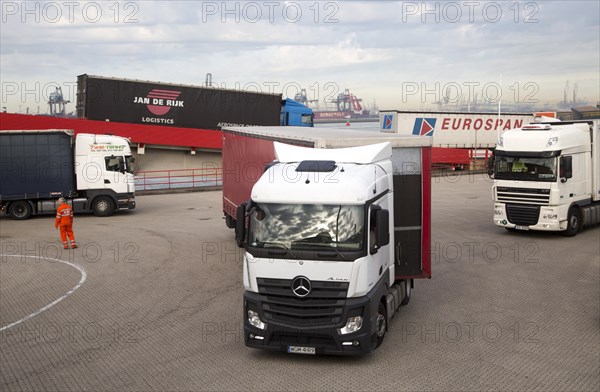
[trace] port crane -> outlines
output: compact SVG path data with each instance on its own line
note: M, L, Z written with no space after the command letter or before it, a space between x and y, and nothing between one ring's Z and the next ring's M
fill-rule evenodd
M360 103L362 100L349 92L349 89L345 89L343 93L339 93L337 97L332 99L328 102L336 104L337 110L342 111L351 111L357 114L363 114L363 108Z
M317 102L319 101L314 99L313 100L309 100L307 96L306 89L302 88L299 92L294 95L294 100L301 103L306 106L309 107L308 103L312 103Z
M66 114L66 104L70 102L64 99L61 87L56 87L54 92L50 93L48 102L50 113L50 115L55 116L59 116L64 117Z

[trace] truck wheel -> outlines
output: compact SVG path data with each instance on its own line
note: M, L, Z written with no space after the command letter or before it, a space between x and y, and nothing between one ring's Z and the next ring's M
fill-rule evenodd
M112 199L105 196L101 196L94 199L92 206L92 211L96 216L103 217L112 215L115 209L114 203Z
M376 347L379 347L382 343L384 339L386 333L387 325L387 319L385 306L383 302L380 302L379 305L377 317L376 322L376 337L377 339L376 343Z
M25 220L30 218L32 214L32 209L29 203L25 201L17 201L10 204L9 210L9 214L13 219L18 220Z
M412 279L408 279L410 280L406 280L405 288L405 295L403 300L401 303L401 305L407 305L409 302L411 297L412 289Z
M225 221L226 225L229 229L233 229L236 227L236 223L235 218L234 220L232 216L226 214L225 217Z
M564 232L564 236L572 237L576 235L581 229L581 224L582 222L580 210L574 207L569 210L567 222L568 222L567 228Z

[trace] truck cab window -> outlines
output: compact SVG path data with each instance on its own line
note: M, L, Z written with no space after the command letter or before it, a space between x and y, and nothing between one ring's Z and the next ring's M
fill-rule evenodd
M135 170L134 166L135 160L136 159L131 156L127 156L125 157L126 167L126 171L129 173L134 173Z
M106 170L108 171L119 172L123 166L123 157L117 156L119 157L112 156L110 157L105 157Z
M302 116L301 120L303 125L308 126L313 126L313 115L311 114L302 114Z

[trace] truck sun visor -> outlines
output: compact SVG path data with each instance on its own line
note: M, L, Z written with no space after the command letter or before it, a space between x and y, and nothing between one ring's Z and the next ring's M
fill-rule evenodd
M296 172L331 172L335 170L336 166L335 161L327 160L305 160L301 161L296 169Z

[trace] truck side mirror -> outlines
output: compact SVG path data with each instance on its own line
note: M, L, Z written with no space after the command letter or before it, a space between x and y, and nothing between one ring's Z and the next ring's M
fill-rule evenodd
M246 213L246 204L242 202L237 208L236 212L236 216L235 237L237 246L241 248L245 246L246 232L246 221L245 217Z
M572 178L572 156L561 156L560 159L560 174L561 182L565 183L567 179Z
M495 156L493 152L492 153L487 162L487 172L489 177L492 178L493 178L494 174L495 158Z
M376 233L376 246L379 248L386 245L390 243L389 222L389 211L384 209L374 210L374 214Z

